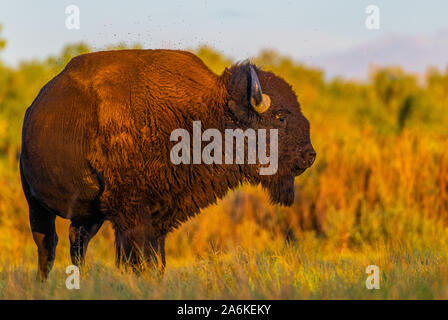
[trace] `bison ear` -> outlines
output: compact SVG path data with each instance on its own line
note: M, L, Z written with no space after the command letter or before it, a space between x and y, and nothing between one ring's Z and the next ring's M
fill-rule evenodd
M250 62L243 62L245 63L235 65L229 70L230 74L230 80L228 84L228 91L230 95L230 98L228 106L231 111L238 120L244 122L249 120L251 112L255 112L260 114L266 111L270 105L270 99L268 95L263 94L260 82L255 68Z

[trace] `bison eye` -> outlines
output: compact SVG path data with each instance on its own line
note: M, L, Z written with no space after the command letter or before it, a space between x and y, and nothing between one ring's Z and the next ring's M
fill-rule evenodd
M286 123L287 115L284 113L277 113L276 115L275 113L275 117L280 123L284 124Z

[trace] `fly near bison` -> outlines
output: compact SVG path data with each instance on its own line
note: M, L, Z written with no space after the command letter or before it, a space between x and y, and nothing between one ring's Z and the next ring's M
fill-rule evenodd
M38 249L39 277L46 279L55 260L55 250L58 240L55 227L56 216L71 220L69 236L71 260L77 265L83 265L88 243L107 219L115 228L116 264L130 266L135 270L142 270L146 265L165 266L164 244L167 233L242 183L261 184L268 193L273 203L290 206L294 201L294 179L314 163L316 154L311 144L309 123L302 113L296 95L288 83L271 72L262 70L249 62L238 63L228 68L220 75L216 75L197 57L190 52L171 50L122 50L91 53L79 56L71 60L63 71L44 86L26 113L23 126L20 168L23 188L29 207L29 215L33 237ZM170 151L175 143L169 139L172 132L180 127L193 134L194 121L200 121L203 130L216 129L224 136L226 130L278 130L278 168L273 175L260 175L259 171L263 164L243 161L229 163L175 164L170 161Z

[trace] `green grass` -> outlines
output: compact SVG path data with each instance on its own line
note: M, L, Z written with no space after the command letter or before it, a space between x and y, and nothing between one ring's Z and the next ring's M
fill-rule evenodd
M444 251L439 251L432 248L410 249L403 246L368 248L356 251L346 249L338 250L326 247L324 240L309 236L296 245L273 245L279 248L254 252L243 249L235 249L226 253L211 253L192 262L177 261L174 257L168 257L168 265L164 276L160 277L154 272L149 271L140 276L116 268L110 264L90 262L81 277L80 290L68 290L65 285L67 275L63 266L64 262L69 264L68 260L57 264L46 283L41 283L35 279L35 268L5 268L0 273L0 299L439 299L448 298L448 259ZM367 277L365 270L369 264L376 264L380 269L380 290L368 290L365 284Z

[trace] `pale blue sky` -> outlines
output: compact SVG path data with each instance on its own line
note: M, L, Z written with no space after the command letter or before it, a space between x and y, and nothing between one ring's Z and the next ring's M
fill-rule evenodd
M205 43L213 46L236 59L243 59L257 53L260 48L272 48L298 59L312 59L312 57L342 52L388 35L401 35L424 36L448 30L448 0L429 0L425 1L411 0L346 0L342 1L326 0L300 1L234 1L146 1L130 0L126 1L84 0L58 1L0 0L0 23L4 26L3 35L8 41L8 46L1 56L7 63L14 64L21 60L58 53L66 43L84 40L99 50L105 45L123 41L129 43L138 42L147 48L190 48ZM79 5L81 15L81 30L66 30L65 25L65 7L71 4ZM380 7L381 30L367 30L364 24L366 17L365 9L370 3Z

